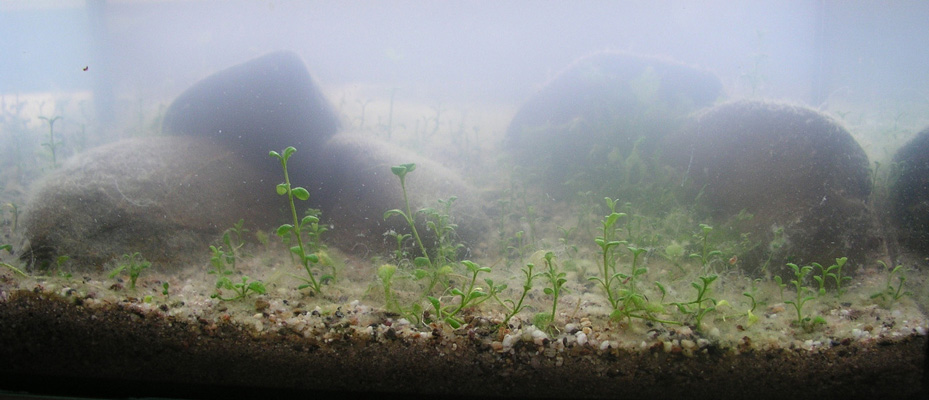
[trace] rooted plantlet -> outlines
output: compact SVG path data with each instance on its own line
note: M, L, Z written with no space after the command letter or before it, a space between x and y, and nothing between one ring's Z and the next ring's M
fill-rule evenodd
M616 264L618 260L618 255L616 252L616 247L622 244L626 244L625 241L614 240L617 221L627 214L615 212L615 208L617 201L609 198L604 198L611 213L604 217L601 222L602 228L602 236L598 236L594 241L600 248L601 255L600 266L601 277L588 277L589 280L599 283L612 307L615 310L620 307L621 300L615 288L621 281L620 275L616 270Z
M275 233L283 239L294 237L297 245L290 247L290 251L295 255L307 273L308 278L301 278L307 283L298 287L302 289L309 287L316 293L321 293L321 282L334 278L328 275L321 276L318 281L309 265L319 263L319 255L313 252L308 252L301 234L307 227L311 227L319 222L318 216L308 215L302 219L298 219L294 198L304 201L309 200L309 193L304 187L292 187L289 176L287 165L289 159L296 150L293 146L289 146L280 153L271 150L268 155L279 160L284 174L284 182L276 185L276 191L279 195L287 196L292 218L294 224L282 224Z
M149 268L152 264L143 258L139 252L137 252L130 254L125 254L122 256L122 260L116 269L115 269L109 274L109 278L113 278L124 271L128 272L130 280L130 289L135 289L137 280L143 270Z
M815 298L814 296L805 296L804 294L813 290L804 285L805 277L812 271L813 266L809 265L801 267L792 263L785 264L794 271L795 278L789 282L793 284L796 290L796 299L784 302L793 306L797 313L797 317L796 321L797 326L810 331L815 327L816 323L810 323L820 321L814 321L811 317L803 315L802 308L806 302Z
M567 281L565 277L567 273L558 271L553 260L554 254L550 251L545 253L544 260L547 270L540 274L547 279L549 285L542 290L547 295L552 296L552 309L550 315L549 321L554 323L556 316L556 311L560 294L565 290L563 287Z
M870 296L871 299L877 299L879 298L885 307L889 308L897 301L905 296L912 295L912 293L908 291L904 291L903 288L906 281L906 277L903 270L903 265L898 265L891 270L883 261L878 261L883 267L885 271L888 271L888 276L885 284L885 288L883 291L875 293ZM898 280L897 286L894 288L893 281L894 276L897 276Z
M16 273L25 277L30 276L18 268L10 264L4 262L0 262L0 266L5 267ZM3 244L5 245L0 245L0 251L5 250L12 255L13 252L12 245L8 244Z
M463 325L464 321L456 317L461 310L468 306L474 306L484 301L488 298L489 294L484 292L481 288L476 286L477 275L482 272L487 273L491 272L491 269L487 267L482 267L471 261L466 260L461 261L472 275L469 283L464 291L457 288L452 288L451 293L460 299L458 305L442 306L441 302L438 298L430 296L426 297L432 305L437 319L448 323L452 328L457 329Z
M840 258L836 258L835 262L836 263L827 268L817 263L813 263L812 265L820 270L821 275L812 276L819 284L819 297L826 293L825 285L828 278L832 278L836 285L836 297L841 296L846 291L842 289L841 283L845 281L851 280L851 278L846 276L842 276L842 268L845 264L847 260L847 256Z
M47 147L50 151L52 159L52 167L53 169L58 167L57 160L57 148L61 146L62 142L61 140L56 140L54 133L54 123L62 118L61 116L56 116L51 118L40 116L39 118L49 123L49 137L48 142L44 142L40 145Z

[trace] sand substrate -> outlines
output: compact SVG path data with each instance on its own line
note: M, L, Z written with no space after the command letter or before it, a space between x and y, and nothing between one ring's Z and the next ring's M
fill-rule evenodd
M0 388L34 393L105 396L218 397L316 395L440 395L444 398L498 397L519 398L792 398L927 398L927 336L916 334L889 339L846 340L826 348L805 349L800 347L758 350L748 346L726 350L704 342L691 349L655 345L645 349L601 348L572 344L555 353L547 340L517 340L507 352L493 344L500 332L481 317L470 317L470 326L456 331L440 326L414 329L401 319L361 305L348 306L328 315L306 310L307 323L316 324L315 335L298 334L296 329L262 330L232 320L193 319L171 315L166 304L154 308L132 298L117 303L97 302L83 296L48 292L38 289L7 291L0 305Z

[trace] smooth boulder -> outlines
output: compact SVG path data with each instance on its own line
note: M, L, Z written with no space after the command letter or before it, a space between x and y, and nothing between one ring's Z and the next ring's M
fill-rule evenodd
M283 204L275 192L276 176L241 161L238 154L216 145L209 139L190 137L156 137L127 139L95 148L74 157L35 185L22 220L26 242L21 257L37 266L48 266L60 256L69 256L71 265L80 270L106 269L106 263L125 254L137 252L157 266L169 269L208 260L210 243L240 219L245 219L248 227L268 225L283 218Z
M723 93L720 80L710 72L666 59L608 51L593 54L578 60L554 78L521 106L508 127L504 143L515 163L529 172L529 179L538 181L545 192L557 198L571 197L576 191L595 190L605 195L620 186L629 184L631 169L642 167L625 161L635 159L650 160L661 137L677 130L688 113L711 104Z
M911 140L896 152L893 160L895 164L895 172L891 179L892 183L889 192L889 203L890 213L896 229L898 241L907 249L915 252L923 257L929 256L929 127L920 132Z
M175 99L166 111L162 125L163 133L171 135L182 135L211 138L239 154L244 160L273 169L276 161L266 156L270 150L280 151L289 145L305 150L320 146L338 131L340 124L334 108L315 83L302 60L293 52L279 51L259 57L214 73L193 85Z
M314 166L310 180L314 186L307 186L311 194L311 201L316 198L323 213L322 220L333 227L326 235L330 242L357 253L364 248L366 254L381 254L396 249L396 241L386 232L410 233L409 227L402 217L396 216L384 219L384 212L393 209L405 209L399 178L390 171L392 166L411 163L416 165L415 170L407 175L406 184L412 212L425 208L434 208L441 211L443 206L437 201L456 197L452 204L450 215L457 226L453 240L465 245L464 254L478 247L489 228L477 190L465 181L458 173L412 151L378 139L371 134L347 132L334 136L319 150L309 155ZM430 249L436 248L435 235L426 226L422 215L416 215L417 229L423 236L424 245Z
M805 264L816 262L830 266L835 258L847 256L853 264L865 262L881 241L873 235L874 225L867 202L871 189L869 163L866 154L850 133L830 117L806 107L790 104L746 100L722 104L694 115L681 133L668 138L664 145L668 161L682 173L681 185L690 190L690 198L696 199L700 214L725 232L744 233L754 245L744 249L740 264L750 270L782 270L786 262Z

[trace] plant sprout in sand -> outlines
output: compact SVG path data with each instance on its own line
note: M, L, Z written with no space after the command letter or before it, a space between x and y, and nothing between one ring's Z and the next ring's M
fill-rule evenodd
M122 262L109 274L109 278L113 278L124 271L128 272L130 280L130 289L134 290L136 286L136 282L142 271L143 270L148 268L151 266L151 262L146 261L139 252L136 252L131 254L124 254L122 257Z
M294 224L282 224L275 233L283 238L295 237L296 245L291 247L290 251L297 256L301 264L307 272L308 278L301 278L307 283L298 287L302 289L309 287L316 293L321 293L321 283L333 277L326 275L317 280L309 264L319 264L319 255L308 251L301 234L305 226L310 226L319 222L318 216L308 215L302 219L298 219L294 198L304 201L309 199L309 192L304 187L292 187L287 166L288 161L296 150L293 146L289 146L280 153L271 150L268 155L279 160L284 174L284 182L276 185L276 191L279 195L287 196L292 218Z

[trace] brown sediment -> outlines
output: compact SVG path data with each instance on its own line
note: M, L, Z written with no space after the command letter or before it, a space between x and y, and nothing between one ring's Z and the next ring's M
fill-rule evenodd
M20 289L8 292L0 305L0 382L5 389L43 392L58 384L65 393L196 397L253 394L427 394L475 397L547 398L860 398L864 397L909 398L925 394L927 336L918 334L865 341L847 340L827 348L809 350L797 347L758 349L749 344L730 349L707 341L686 349L676 343L668 352L658 341L644 349L607 346L606 350L571 343L553 352L550 340L520 340L507 350L492 344L502 336L479 317L469 318L472 324L456 331L442 325L416 330L382 312L370 310L363 317L350 310L318 316L320 329L314 335L300 334L298 329L256 330L253 326L230 319L167 315L161 307L144 310L131 300L114 303L89 302L87 298Z

